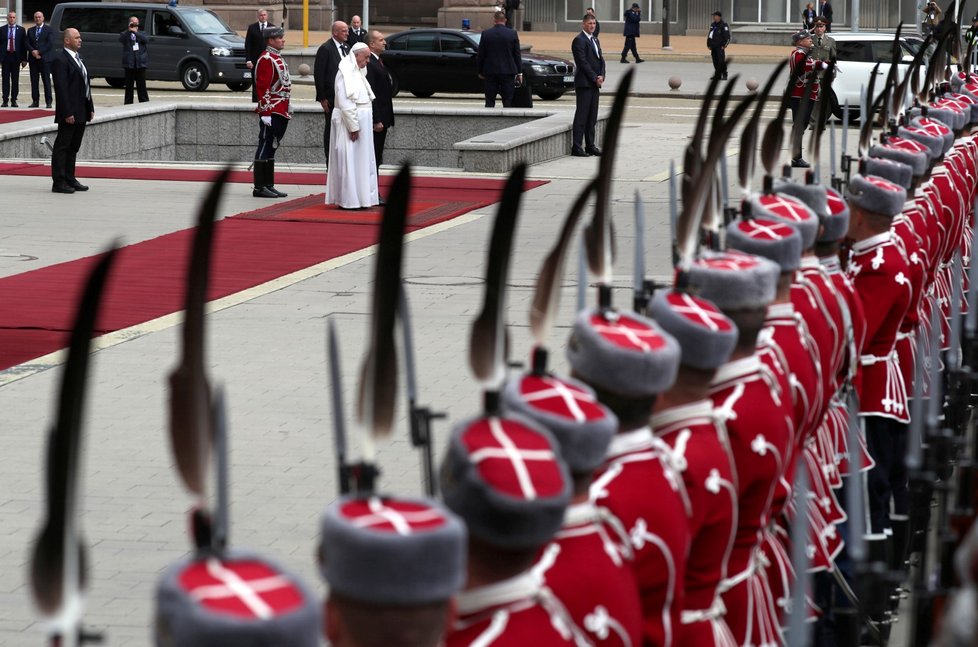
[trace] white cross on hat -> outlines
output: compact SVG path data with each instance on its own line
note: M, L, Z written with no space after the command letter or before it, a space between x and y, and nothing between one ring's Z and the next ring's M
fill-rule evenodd
M687 315L691 315L689 319L696 318L704 326L713 331L726 331L731 329L730 321L724 315L707 304L684 293L673 292L667 298L669 304L674 311Z
M522 395L527 402L536 402L553 399L559 399L566 409L566 414L563 410L560 413L572 418L578 422L586 422L590 417L581 407L581 403L593 404L597 401L590 393L570 386L560 380L547 376L538 378L547 388L527 392L526 389L533 388L529 380L524 380L521 386Z
M433 522L444 521L444 517L438 510L417 506L399 505L395 507L390 506L378 497L371 497L366 501L369 513L355 516L351 515L344 509L344 513L350 516L350 522L357 527L366 528L372 527L385 530L389 527L401 535L411 535L419 525L430 527Z
M738 228L745 233L756 240L783 240L792 236L795 231L788 226L774 221L757 219L742 221L738 224Z
M611 322L597 315L592 317L591 324L594 330L610 341L625 348L631 348L647 352L660 349L665 345L665 341L656 331L630 319L626 316L621 316L616 322Z
M195 563L185 571L182 577L191 577L195 580L205 579L215 583L209 583L196 586L187 586L188 595L213 610L226 612L232 615L240 615L240 610L227 608L227 604L219 601L233 598L242 607L255 617L268 620L276 615L276 609L262 597L263 593L295 587L290 581L260 562L251 562L222 564L220 560L212 557L201 563ZM258 577L250 577L248 572L260 574Z
M802 203L792 198L778 194L772 195L765 195L760 198L761 202L764 207L780 216L799 222L806 220L812 217L810 210Z
M519 447L505 427L519 424L509 420L505 422L497 417L490 417L480 421L487 423L491 438L496 444L471 450L470 459L473 464L478 465L487 461L504 460L511 466L523 497L528 500L535 500L539 495L538 491L527 462L553 463L556 468L556 458L552 449L526 449ZM531 430L520 425L519 428L531 434Z

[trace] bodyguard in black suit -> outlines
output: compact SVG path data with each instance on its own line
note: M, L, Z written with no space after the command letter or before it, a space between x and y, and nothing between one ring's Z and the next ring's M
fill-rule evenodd
M481 34L477 56L477 68L479 76L485 83L485 107L494 108L497 94L501 96L504 107L512 107L516 83L522 81L522 62L519 39L516 31L506 26L506 14L500 10L494 13L494 26Z
M367 36L367 44L370 49L371 53L367 66L367 79L374 93L375 97L372 103L374 145L376 163L378 170L383 161L383 153L387 132L394 124L394 116L392 98L392 84L390 76L380 57L386 47L386 41L382 33L378 31L370 31Z
M19 69L27 66L26 30L16 22L16 13L11 11L7 15L7 24L0 27L0 52L0 70L2 70L2 103L1 107L7 107L9 98L11 107L18 107L17 100L19 89Z
M80 183L75 176L76 157L81 145L87 123L94 118L94 109L87 70L79 54L82 40L77 29L67 28L64 34L64 50L55 56L52 62L52 72L56 97L55 120L58 125L58 133L53 147L52 166L53 192L70 194L76 191L87 191L88 187Z
M316 90L316 101L320 103L324 111L325 118L324 139L324 152L328 165L331 115L334 105L335 89L335 81L340 61L349 52L349 48L346 44L349 30L347 24L341 21L337 21L332 24L331 38L321 45L317 51L314 67L314 78Z
M44 24L44 14L39 11L34 14L35 26L30 28L27 32L27 46L32 98L31 108L39 107L41 81L43 84L46 108L51 108L53 100L50 70L52 56L54 52L54 39L53 32L50 26Z
M257 64L258 59L266 49L266 42L263 35L263 30L270 26L268 22L268 11L265 9L260 9L257 14L257 21L249 25L246 32L245 43L245 49L246 65L254 76L254 69ZM256 104L258 100L254 77L252 80L252 102Z
M601 151L595 144L595 129L597 118L600 89L604 81L606 68L599 41L593 34L597 22L593 16L585 15L582 22L582 32L576 36L572 42L572 51L575 63L575 79L576 107L573 123L573 142L571 154L577 156L600 155ZM587 145L582 149L582 142Z
M350 20L349 29L346 41L347 47L350 48L358 42L363 42L367 45L368 33L362 26L361 16L355 15Z
M139 102L148 102L149 98L146 86L146 70L149 62L148 47L148 40L144 32L139 30L139 19L134 16L129 20L128 29L120 34L119 41L122 46L122 64L125 74L124 104L133 104L133 89L135 84Z

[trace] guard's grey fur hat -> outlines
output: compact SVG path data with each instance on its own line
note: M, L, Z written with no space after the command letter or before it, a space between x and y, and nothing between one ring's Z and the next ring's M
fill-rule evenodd
M811 33L807 29L803 29L791 35L792 44L797 45L798 43L806 38L811 38Z
M681 364L700 370L713 370L727 362L737 342L738 332L736 325L709 301L686 293L672 290L657 290L649 307L649 312L658 324L678 341L682 352Z
M786 193L777 192L772 194L755 194L750 199L752 218L766 219L787 224L798 231L800 236L801 250L807 250L813 246L818 233L819 223L819 215L823 214L824 210L817 213L801 199ZM805 188L800 191L805 193Z
M910 188L913 178L913 170L911 166L902 162L887 158L879 157L868 157L863 159L864 165L864 171L866 175L872 175L884 178L906 189Z
M939 131L944 143L942 154L947 154L953 145L955 137L953 131L945 123L938 120L918 116L911 121L911 125L917 128L931 128L936 126L935 130Z
M912 172L913 176L920 176L924 175L927 169L929 162L927 155L921 152L915 152L887 144L881 145L873 145L870 149L869 154L871 157L884 158L899 162L910 167Z
M978 119L978 104L971 102L977 97L969 91L963 88L958 88L956 92L948 95L948 98L957 101L963 105L967 118L966 124L974 124Z
M827 203L830 214L822 220L823 227L818 242L835 242L840 240L847 234L850 220L850 210L843 196L832 187L827 187L826 193ZM906 177L910 177L908 167Z
M875 176L865 176L857 174L850 178L848 190L848 199L850 204L854 204L865 210L892 218L902 212L906 199L906 190L899 186L883 178Z
M304 585L299 578L272 562L251 552L233 550L226 553L223 558L194 556L179 560L164 571L157 585L154 634L156 647L274 647L285 645L300 647L317 647L320 643L320 601ZM227 579L238 580L255 595L246 597L240 596L226 584ZM209 596L208 589L214 590L215 594Z
M466 575L467 534L463 523L457 516L433 500L373 496L365 498L345 496L328 506L322 516L319 552L321 573L331 590L353 600L376 605L407 606L447 601L462 588Z
M262 32L262 36L264 40L268 40L274 38L284 37L286 31L281 27L276 27L266 27Z
M927 148L929 159L933 161L943 156L944 142L942 137L935 136L923 130L913 127L907 128L902 126L898 128L898 135L903 138L915 141L923 145Z
M679 344L652 320L633 313L600 312L584 310L577 315L566 350L567 357L576 375L585 382L598 388L628 397L637 398L661 393L671 387L677 375L680 357Z
M538 375L527 373L507 382L502 395L504 404L508 409L539 424L551 432L557 441L561 456L572 474L590 474L600 466L603 461L608 446L618 427L618 420L610 410L598 401L592 389L580 381L549 375Z
M549 432L530 420L507 413L504 417L481 416L463 421L453 428L445 457L440 470L440 486L445 505L464 520L470 535L498 548L519 550L539 547L550 541L562 525L565 510L571 499L572 487L568 469L560 459L557 443ZM523 468L519 472L514 464L504 465L502 461L514 462L509 456L511 452L519 453ZM502 447L500 437L504 437L507 447ZM522 459L531 454L533 459Z
M702 298L709 300L722 310L727 311L762 308L768 306L775 298L780 269L777 264L761 257L732 250L722 252L705 251L691 266L685 274L685 278L689 291Z
M749 220L735 219L726 228L727 244L728 248L763 257L777 263L782 273L797 270L800 266L802 242L799 232L789 224L764 218L757 218Z
M773 192L791 196L803 203L819 217L823 217L828 214L828 208L826 202L826 189L824 185L815 183L809 184L794 181L789 178L775 177L773 183Z
M927 117L934 120L940 121L953 131L960 130L963 126L962 118L958 117L956 112L948 108L944 108L929 106L927 108ZM921 116L922 112L920 108L911 108L907 113L911 120ZM962 122L961 126L955 125Z

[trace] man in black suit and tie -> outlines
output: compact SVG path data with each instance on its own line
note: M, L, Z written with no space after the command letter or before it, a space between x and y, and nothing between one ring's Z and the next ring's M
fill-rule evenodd
M575 78L576 108L573 121L573 142L571 154L580 157L601 155L601 151L595 144L595 129L597 118L600 89L603 84L605 76L605 63L598 38L593 36L596 26L596 18L591 15L585 15L582 22L582 32L577 35L572 42L572 51L575 63Z
M268 11L265 9L260 9L257 13L257 21L249 25L246 32L245 43L245 49L246 65L248 69L252 71L252 102L256 104L258 100L254 76L254 69L257 63L258 59L266 49L266 42L263 35L263 30L270 26L268 22Z
M347 24L341 21L337 21L332 24L331 38L321 45L317 51L314 67L314 78L316 90L316 101L320 103L325 115L324 142L323 146L326 159L328 164L330 149L329 145L331 116L334 105L336 75L338 71L340 60L350 51L346 43L349 31Z
M16 13L12 11L7 14L7 24L0 27L0 46L2 50L0 57L0 71L2 71L2 103L1 107L7 107L9 98L11 107L18 107L17 99L19 90L19 69L27 65L26 33L23 27L16 22Z
M346 42L348 48L352 48L352 46L358 42L362 42L367 43L368 31L362 28L362 22L360 16L354 15L351 19L349 26L349 30Z
M392 84L390 76L380 57L386 47L386 41L382 33L376 30L368 32L366 41L371 53L367 66L367 79L375 95L372 105L375 158L379 177L379 168L383 161L383 153L387 132L394 124L394 116L392 98Z
M52 164L52 192L69 194L79 191L87 191L88 187L80 183L75 176L76 157L81 145L87 122L94 118L94 107L91 95L88 72L79 54L82 40L78 29L68 28L64 34L64 50L53 58L52 69L56 100L56 111L55 120L58 125L58 133L53 147Z
M35 26L29 29L27 33L27 46L32 98L31 108L39 107L41 81L43 83L46 108L51 109L53 100L50 72L51 59L54 52L54 39L53 32L49 26L44 24L44 14L39 11L34 13Z
M494 13L494 26L481 34L477 56L477 69L480 78L484 79L485 95L485 107L491 108L495 106L495 99L497 94L501 96L504 108L512 107L516 82L522 82L522 62L519 39L516 31L506 26L506 14L500 10Z

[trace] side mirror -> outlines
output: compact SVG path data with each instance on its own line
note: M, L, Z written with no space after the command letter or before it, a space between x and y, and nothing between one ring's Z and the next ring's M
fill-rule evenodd
M174 36L184 36L185 34L184 30L179 25L173 25L168 28L168 34Z
M477 54L477 52L474 48L470 47L466 47L464 51L469 55L473 55Z

